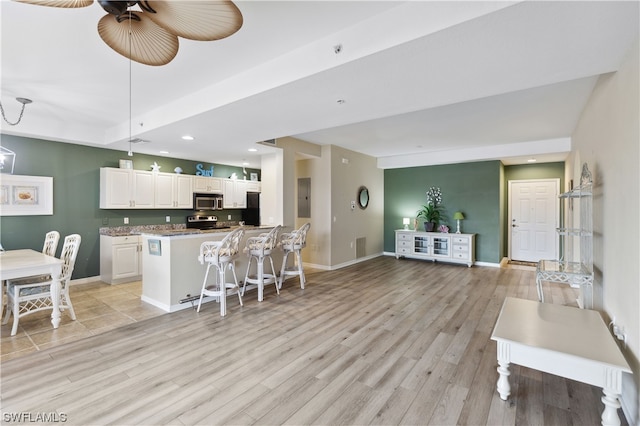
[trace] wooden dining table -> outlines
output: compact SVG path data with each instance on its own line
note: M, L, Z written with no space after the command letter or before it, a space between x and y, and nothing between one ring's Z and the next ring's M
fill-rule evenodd
M53 328L58 328L61 318L59 306L61 289L59 280L57 279L61 274L63 260L42 253L31 249L20 249L1 252L0 257L0 280L3 282L7 280L47 274L51 275L52 279L51 292L53 311L51 317ZM8 305L6 309L12 309Z

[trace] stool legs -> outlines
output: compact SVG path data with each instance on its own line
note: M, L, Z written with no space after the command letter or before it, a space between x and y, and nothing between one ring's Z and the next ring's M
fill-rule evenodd
M301 249L294 249L292 250L286 250L283 259L282 267L280 273L279 283L278 287L281 288L284 280L287 275L297 275L300 277L300 281L301 289L304 289L306 280L303 269L301 253ZM287 271L286 266L287 260L289 254L294 254L297 265L297 271L291 270Z
M241 296L235 269L234 261L227 264L217 265L208 264L205 275L203 285L203 290L200 297L198 305L197 312L200 312L203 296L204 298L210 267L215 266L217 270L216 283L218 287L218 291L216 293L220 307L220 316L226 316L227 312L227 303L226 299L227 293L227 286L225 272L227 268L231 269L233 275L235 287L238 295L240 305L243 306L242 296Z
M279 293L279 289L273 261L271 255L261 256L250 255L242 291L243 297L247 283L256 284L258 289L258 301L263 301L264 297L264 286L265 282L264 263L265 258L268 258L272 269L271 274L267 274L266 279L270 285L272 279L278 295ZM249 272L250 274L252 260L255 260L257 275L255 279L249 278Z

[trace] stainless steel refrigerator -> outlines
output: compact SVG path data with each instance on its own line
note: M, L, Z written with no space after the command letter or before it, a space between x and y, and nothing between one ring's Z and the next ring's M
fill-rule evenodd
M248 192L247 195L247 208L242 210L242 219L245 223L245 225L260 226L260 193L254 192Z

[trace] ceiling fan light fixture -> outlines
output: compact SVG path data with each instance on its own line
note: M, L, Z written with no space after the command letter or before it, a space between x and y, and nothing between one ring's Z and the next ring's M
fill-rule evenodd
M0 112L5 122L11 126L15 126L20 123L21 120L23 116L26 105L31 103L34 102L30 99L21 97L16 97L16 101L23 105L22 106L18 119L14 122L10 122L6 117L4 109L1 102L0 103Z

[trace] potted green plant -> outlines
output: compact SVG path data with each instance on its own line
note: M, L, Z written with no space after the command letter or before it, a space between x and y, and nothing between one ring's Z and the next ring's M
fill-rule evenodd
M428 203L430 204L423 205L422 208L418 210L417 214L417 218L421 218L425 220L424 223L425 231L429 232L433 232L441 218L441 212L440 207L432 203Z
M426 193L427 202L417 213L417 218L421 218L425 219L424 226L426 232L433 232L437 226L442 217L442 209L440 205L442 201L442 196L440 188L436 187L431 187Z

